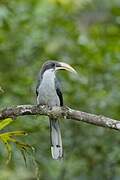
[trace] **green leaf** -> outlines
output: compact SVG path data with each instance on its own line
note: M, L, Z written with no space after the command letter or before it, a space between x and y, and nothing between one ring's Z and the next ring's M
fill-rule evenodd
M3 141L3 143L4 143L7 150L8 154L6 162L7 165L10 161L12 156L12 148L10 144L11 143L9 143L6 141L7 142Z
M12 154L12 148L10 143L12 142L12 143L16 144L17 147L21 152L23 156L23 158L25 162L26 165L26 156L25 151L26 153L27 149L33 149L31 145L30 147L30 145L19 141L14 138L17 136L24 136L28 134L24 131L11 131L13 132L9 132L1 133L0 136L0 140L4 143L8 153L8 155L6 163L8 164L10 162Z
M12 118L8 118L0 122L0 130L4 129L4 128L12 122L13 122L13 119Z
M16 144L17 148L21 151L23 158L25 162L26 165L26 154L25 154L28 148L29 149L33 149L31 148L33 147L28 144L26 144L15 139L15 137L22 136L24 136L28 134L24 131L22 131L18 130L20 131L5 132L0 134L0 141L2 141L5 145L8 155L6 163L7 165L10 161L12 156L12 147L10 143L12 142L12 143ZM8 118L0 122L0 130L4 129L4 128L12 122L14 121L10 118Z

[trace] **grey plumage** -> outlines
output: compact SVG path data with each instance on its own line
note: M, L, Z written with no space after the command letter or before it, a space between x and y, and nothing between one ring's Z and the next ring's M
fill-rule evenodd
M58 159L62 158L63 154L62 144L61 133L59 124L59 120L57 119L49 119L50 121L50 131L51 145L51 151L53 159Z
M37 104L43 105L47 105L50 106L50 107L63 105L63 101L62 94L60 88L60 86L56 78L55 73L52 69L48 69L42 73L40 73L37 88L36 90L37 94ZM58 159L62 158L63 154L62 145L61 133L60 131L59 120L57 119L49 119L50 123L50 129L51 147L51 151L53 159ZM61 97L61 101L60 103L60 99Z
M61 62L52 61L48 61L43 65L39 75L38 82L36 89L37 99L37 104L40 105L48 105L49 107L58 106L63 106L63 98L61 90L59 81L57 80L55 72L58 70L63 69L72 72L76 73L76 71L69 65L65 63ZM60 128L58 119L51 119L51 118L49 119L50 123L50 128L51 146L51 151L53 159L58 159L62 158L63 154L62 142Z

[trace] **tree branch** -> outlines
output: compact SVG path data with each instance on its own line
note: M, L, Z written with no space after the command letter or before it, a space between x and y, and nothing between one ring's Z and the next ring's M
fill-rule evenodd
M80 121L95 125L99 126L113 129L118 130L120 130L120 121L116 120L100 115L96 115L80 111L71 109L72 108L66 107L53 107L52 109L49 107L45 106L27 105L19 105L21 106L12 107L4 109L0 111L0 120L2 120L10 117L12 118L16 118L17 116L32 115L43 115L52 117L57 118L63 118Z

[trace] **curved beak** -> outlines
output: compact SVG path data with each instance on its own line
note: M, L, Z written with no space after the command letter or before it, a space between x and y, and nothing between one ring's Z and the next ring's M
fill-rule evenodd
M74 73L77 74L76 70L69 65L69 64L61 62L58 62L58 65L56 66L56 70L66 70Z

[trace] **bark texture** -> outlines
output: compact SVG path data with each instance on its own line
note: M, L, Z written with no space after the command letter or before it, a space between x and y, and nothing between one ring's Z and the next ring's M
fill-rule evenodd
M17 119L15 118L19 116L30 115L43 115L56 118L56 117L73 120L85 122L91 124L98 126L109 128L117 130L120 130L120 121L118 120L113 119L106 117L102 115L98 115L92 114L85 112L72 109L68 107L53 107L51 110L51 108L46 106L28 105L21 105L14 107L6 108L2 110L0 110L0 120L3 120L10 117L10 118Z

